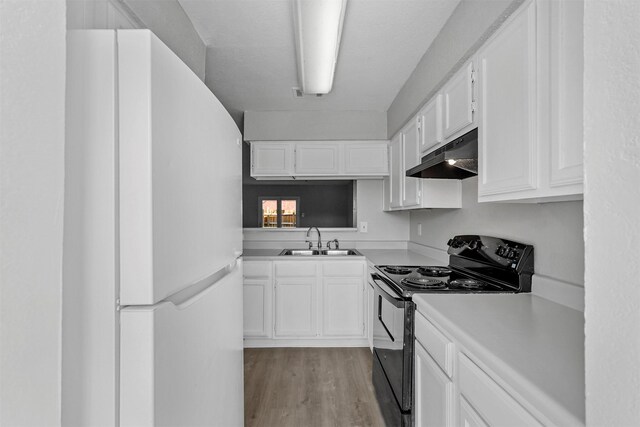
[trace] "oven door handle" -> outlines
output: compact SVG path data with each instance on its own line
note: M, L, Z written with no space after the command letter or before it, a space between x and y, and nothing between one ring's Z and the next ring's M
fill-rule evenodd
M395 342L395 339L389 330L387 326L382 318L382 295L378 295L378 319L382 325L392 342Z
M398 308L403 308L405 301L399 298L395 298L391 295L387 289L391 289L389 287L379 275L375 274L371 274L371 278L376 286L380 291L380 295L386 299L391 304Z

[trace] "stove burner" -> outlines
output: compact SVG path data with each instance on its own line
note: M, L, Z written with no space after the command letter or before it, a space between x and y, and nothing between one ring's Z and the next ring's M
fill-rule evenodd
M459 288L471 290L483 289L487 286L486 283L477 280L471 279L457 279L448 283L451 288Z
M411 269L405 267L399 266L388 266L383 268L385 271L392 274L403 275L409 274L411 271Z
M446 284L439 280L423 278L406 278L401 281L403 285L416 288L427 289L442 289L446 288Z
M435 266L425 266L417 269L417 272L423 275L427 276L431 276L438 277L447 276L451 274L451 270L447 267Z

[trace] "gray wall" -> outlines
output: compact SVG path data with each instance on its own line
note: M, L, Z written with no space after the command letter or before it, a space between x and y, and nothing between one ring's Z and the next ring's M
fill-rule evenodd
M410 241L442 250L446 250L446 243L453 235L466 234L481 234L505 238L535 245L535 273L577 285L583 286L584 276L583 205L582 201L535 204L497 203L478 203L477 177L463 180L463 209L440 209L412 211L410 221ZM422 224L422 236L417 235L418 224Z
M385 112L369 111L246 111L244 117L244 139L248 141L269 140L381 140L387 139L387 116Z
M448 79L453 73L459 69L511 13L521 4L524 0L462 0L421 60L390 106L387 113L388 137L393 136Z
M323 227L353 227L353 181L348 180L336 183L328 184L321 182L308 185L287 185L282 182L270 185L243 185L243 228L250 228L260 227L259 220L259 208L258 197L284 196L300 198L299 211L301 215L298 227L305 228L312 226Z
M145 25L151 30L195 72L201 80L205 80L206 46L177 0L122 0Z

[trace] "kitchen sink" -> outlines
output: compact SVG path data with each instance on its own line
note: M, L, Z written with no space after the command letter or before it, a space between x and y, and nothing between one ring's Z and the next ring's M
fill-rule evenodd
M293 249L285 249L278 255L283 256L323 256L321 255L330 256L361 256L363 255L354 249L342 249L320 250Z

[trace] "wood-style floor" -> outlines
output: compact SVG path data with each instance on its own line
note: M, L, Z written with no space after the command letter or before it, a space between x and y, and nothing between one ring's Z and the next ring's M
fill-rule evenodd
M244 355L245 413L245 426L280 427L345 426L385 426L376 401L371 380L372 356L369 348L269 348L267 349L245 349Z

